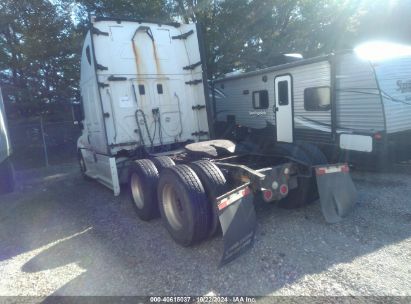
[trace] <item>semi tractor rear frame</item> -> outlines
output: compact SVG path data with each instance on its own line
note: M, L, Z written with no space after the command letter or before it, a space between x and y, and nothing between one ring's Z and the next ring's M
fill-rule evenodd
M199 31L196 25L124 20L92 17L83 49L81 79L82 102L76 106L74 112L83 131L78 143L78 155L81 170L85 177L95 179L113 190L115 195L120 195L120 184L126 184L131 200L140 219L149 220L160 216L166 228L177 243L188 246L212 236L221 229L223 234L224 250L221 264L227 263L252 246L256 227L255 202L277 203L286 208L300 207L319 199L326 222L337 222L351 210L355 202L356 191L346 164L328 164L324 155L314 145L308 144L281 143L258 145L251 142L234 142L224 139L215 140L211 131L214 120L214 115L208 99L206 76Z

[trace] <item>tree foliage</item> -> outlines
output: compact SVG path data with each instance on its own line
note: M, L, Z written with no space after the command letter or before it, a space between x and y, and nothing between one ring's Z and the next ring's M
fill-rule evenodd
M0 83L6 96L9 112L24 117L62 109L67 112L67 105L78 97L79 67L81 44L85 33L89 14L139 19L172 20L183 22L199 22L203 29L207 55L209 77L215 77L234 70L250 70L275 64L277 56L282 53L295 52L301 53L306 57L310 57L352 47L359 42L369 39L382 38L405 42L411 42L411 2L404 0L246 0L55 0L18 0L3 0L0 6Z
M21 116L26 117L46 110L48 104L57 103L70 100L76 97L78 91L79 57L80 37L76 31L70 19L66 7L54 5L46 0L29 1L23 0L19 1L5 0L0 5L0 84L3 89L3 93L9 102L9 110L13 104L12 110Z

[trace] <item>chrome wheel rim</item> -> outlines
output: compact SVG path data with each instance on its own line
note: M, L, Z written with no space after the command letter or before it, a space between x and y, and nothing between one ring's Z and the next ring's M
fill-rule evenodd
M140 209L142 209L144 206L144 200L143 202L144 197L143 194L140 180L139 176L135 173L134 172L131 176L130 184L131 190L132 195L134 204Z
M183 228L184 211L183 206L174 188L170 184L166 184L163 189L162 194L162 201L166 218L171 227L175 230L179 230Z

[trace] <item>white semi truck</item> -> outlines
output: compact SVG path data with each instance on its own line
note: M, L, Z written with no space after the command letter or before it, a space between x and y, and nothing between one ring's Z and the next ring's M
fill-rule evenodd
M234 142L223 139L216 140L212 131L214 119L213 106L209 99L201 36L195 24L164 23L141 20L131 20L91 17L89 31L86 36L82 52L81 69L81 101L75 108L76 117L83 130L78 142L78 157L81 170L85 177L95 179L113 190L115 196L120 194L121 184L126 184L132 202L139 218L146 220L161 216L165 226L175 241L185 246L201 241L211 236L221 227L224 241L224 252L221 264L227 263L253 245L256 222L256 217L253 203L255 198L267 202L276 202L285 207L295 207L304 205L319 198L326 221L335 223L350 210L355 202L355 189L346 164L327 164L324 155L312 145L300 145L284 143L257 145L250 142Z
M13 168L9 158L11 154L11 146L7 128L7 123L1 89L0 90L0 194L8 193L13 191L14 187L14 179Z

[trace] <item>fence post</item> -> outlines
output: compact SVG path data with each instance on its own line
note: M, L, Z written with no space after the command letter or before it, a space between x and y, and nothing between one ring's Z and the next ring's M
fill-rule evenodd
M40 123L42 139L43 143L45 159L46 167L50 166L49 165L48 155L46 142L45 137L44 127L43 122L43 117L41 114L40 119Z

